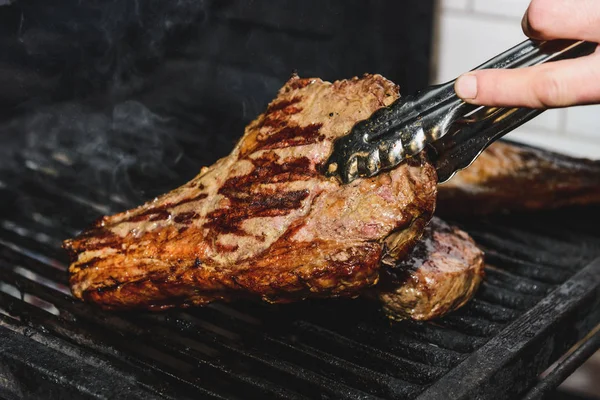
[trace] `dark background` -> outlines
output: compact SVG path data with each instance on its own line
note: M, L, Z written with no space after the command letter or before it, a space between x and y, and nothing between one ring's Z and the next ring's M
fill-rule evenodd
M227 154L240 136L246 123L257 116L295 70L301 76L317 76L327 80L343 79L366 73L380 73L398 83L404 93L423 87L428 83L433 19L433 1L293 0L277 1L263 0L245 1L217 0L139 1L19 0L0 7L0 171L5 182L16 184L21 174L58 175L90 185L103 192L135 203L177 186L193 176L200 168Z

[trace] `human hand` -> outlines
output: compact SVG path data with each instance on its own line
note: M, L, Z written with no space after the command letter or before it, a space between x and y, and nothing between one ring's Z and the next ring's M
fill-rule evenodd
M591 55L575 59L558 61L520 69L510 69L480 70L467 73L458 78L455 89L459 97L469 103L488 106L551 108L585 104L600 103L600 47ZM521 23L525 34L531 38L541 40L564 39L584 40L600 44L600 0L532 0Z

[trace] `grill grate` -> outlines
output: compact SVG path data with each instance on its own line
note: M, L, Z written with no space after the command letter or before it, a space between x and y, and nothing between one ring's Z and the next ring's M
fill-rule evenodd
M66 262L59 240L72 235L100 215L130 206L127 202L79 182L61 178L60 166L50 169L31 166L18 175L4 171L0 178L0 198L3 212L0 223L0 382L11 382L0 394L10 398L19 395L37 397L84 397L113 398L128 393L130 398L356 398L467 398L487 386L479 395L491 398L510 398L531 388L537 375L600 322L598 311L600 264L591 262L599 255L600 236L594 230L594 207L463 222L461 224L487 252L487 277L474 300L457 312L430 323L409 322L389 323L375 304L365 300L313 301L282 306L249 303L215 304L202 308L154 313L139 312L131 313L104 312L74 300L68 292ZM521 377L519 385L506 385L517 376Z

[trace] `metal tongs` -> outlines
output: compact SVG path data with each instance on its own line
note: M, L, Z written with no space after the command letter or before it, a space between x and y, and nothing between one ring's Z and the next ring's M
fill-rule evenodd
M329 176L338 176L344 184L360 177L372 177L381 171L394 168L406 159L427 149L429 157L436 167L440 184L448 180L458 171L467 167L494 141L543 112L543 109L482 107L465 103L454 92L454 80L447 83L430 87L412 96L402 97L389 106L379 110L368 119L357 123L349 134L335 141L333 151L324 168L324 173ZM581 41L558 40L539 42L527 40L474 69L520 68L565 59L576 58L593 53L598 44Z

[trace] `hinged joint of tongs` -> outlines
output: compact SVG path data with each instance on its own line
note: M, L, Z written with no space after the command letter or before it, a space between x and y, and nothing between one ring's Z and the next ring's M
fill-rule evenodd
M329 176L338 176L345 184L359 177L369 177L399 165L402 161L419 153L430 144L432 157L438 171L438 178L441 183L450 178L456 171L467 167L492 142L541 113L542 109L480 107L464 103L454 92L455 80L441 85L433 86L414 95L400 98L391 105L379 110L368 119L357 123L349 134L335 141L332 154L325 166L324 172ZM574 58L592 53L598 45L588 42L563 40L539 42L527 40L474 69L520 68L563 59Z

